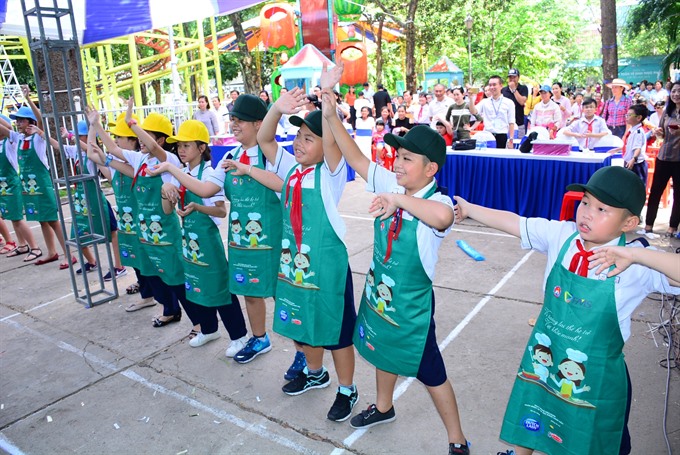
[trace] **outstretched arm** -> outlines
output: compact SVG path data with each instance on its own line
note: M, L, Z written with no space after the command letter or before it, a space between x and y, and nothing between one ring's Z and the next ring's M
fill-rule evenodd
M449 206L444 203L438 201L419 198L403 194L389 193L382 193L375 196L368 211L376 217L380 216L382 220L386 220L399 208L407 211L420 220L429 226L440 231L444 231L454 223L454 210Z
M42 118L40 110L30 98L30 91L28 85L22 85L21 87L22 93L26 101L30 107L37 120L37 125L39 129L43 130L43 125Z
M248 175L250 176L264 186L276 192L281 192L283 187L283 180L276 174L272 172L245 164L235 160L225 160L222 165L225 170L225 172L231 170L235 170L235 175Z
M94 127L88 130L87 155L90 160L99 166L106 166L107 156L98 146L96 142L96 137L97 133ZM130 165L122 161L114 160L108 160L109 162L108 166L113 168L125 175L129 177L134 177L134 170ZM106 169L108 173L107 179L111 180L111 175L108 169Z
M361 151L354 140L351 137L335 113L335 96L331 89L323 89L322 96L323 100L322 105L322 111L324 118L324 122L323 126L328 128L341 152L344 156L347 162L363 179L367 181L368 172L370 161ZM324 130L324 137L325 135L328 130Z
M457 202L456 221L458 223L468 217L480 222L488 226L505 232L518 238L521 236L520 229L520 216L511 212L487 208L479 205L473 204L458 196L454 196L454 200Z
M591 262L589 266L590 269L597 267L596 272L597 274L601 273L613 265L616 267L608 273L609 277L616 275L627 269L631 265L636 263L660 272L667 276L671 285L676 286L680 286L680 255L666 252L653 250L645 248L630 248L614 246L609 246L596 249L593 254L589 259Z
M278 146L276 139L276 131L279 120L283 114L293 114L298 113L305 104L306 96L302 89L297 87L292 90L281 95L277 101L270 108L261 125L257 135L257 142L266 158L271 163L275 162Z
M88 137L89 137L89 133L93 131L100 136L107 151L119 159L125 161L125 157L122 152L122 150L115 142L108 133L104 130L99 112L91 107L86 109L86 112L90 126L88 133ZM89 138L88 142L90 142Z
M167 158L167 153L156 141L151 135L141 128L141 126L133 119L132 114L134 103L133 97L128 98L128 107L126 113L125 121L130 127L132 131L136 134L138 138L145 146L150 153L161 162L165 162Z
M213 197L221 188L213 182L203 182L185 172L178 167L166 161L158 165L147 170L148 173L153 176L160 175L166 172L170 173L173 176L179 181L179 183L193 193L203 198Z

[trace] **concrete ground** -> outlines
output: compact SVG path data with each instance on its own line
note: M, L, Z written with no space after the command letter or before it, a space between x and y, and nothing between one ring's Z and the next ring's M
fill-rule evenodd
M335 396L336 380L329 355L325 357L334 385L293 397L282 394L283 374L294 356L291 342L273 333L273 351L244 366L223 357L229 338L221 327L222 338L197 349L188 346L189 320L158 329L150 324L159 307L126 314L124 306L140 297L123 295L119 299L88 309L74 301L68 271L58 271L58 262L38 267L13 259L0 258L0 450L12 454L284 454L288 453L321 454L444 454L448 450L445 431L423 385L410 379L399 379L396 392L396 422L355 432L347 423L328 422L325 416ZM501 422L516 370L531 329L528 321L538 315L542 298L541 281L546 260L541 254L520 250L518 240L468 221L455 227L442 246L435 285L437 300L437 331L448 372L457 394L463 427L474 455L493 454L508 447L498 439ZM649 330L659 324L659 295L646 300L635 312L626 354L635 393L630 420L634 454L655 455L667 454L663 425L666 407L666 430L673 453L680 453L680 370L665 370L660 364L668 352L661 333ZM360 179L347 185L340 207L348 228L347 238L357 304L372 254L372 222L366 211L370 199ZM355 413L375 400L374 368L358 356L355 378L361 396ZM487 257L483 262L474 262L455 245L462 238ZM661 238L652 242L663 248L680 247L680 241ZM131 271L117 283L122 291L135 280ZM660 211L659 221L668 219L668 210ZM33 232L41 239L37 224Z

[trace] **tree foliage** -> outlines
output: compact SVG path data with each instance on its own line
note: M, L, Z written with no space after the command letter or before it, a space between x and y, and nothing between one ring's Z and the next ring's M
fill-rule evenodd
M667 37L667 43L666 56L663 61L663 68L664 78L668 77L671 65L680 65L680 3L676 0L640 0L638 4L630 13L626 27L626 32L629 38L638 38L651 35Z

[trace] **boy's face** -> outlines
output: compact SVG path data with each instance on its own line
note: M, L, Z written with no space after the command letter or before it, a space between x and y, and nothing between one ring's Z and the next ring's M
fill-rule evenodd
M622 208L613 207L603 203L587 191L578 207L576 215L576 227L581 237L585 242L584 247L589 250L594 247L603 245L610 241L619 237L622 233L631 229L638 225L639 218L636 216L627 216L627 211Z
M638 116L633 109L629 110L626 116L626 123L631 126L637 125L641 120L641 116Z
M549 100L550 102L551 96L551 92L544 91L540 91L540 96L543 103L548 103Z
M595 113L596 109L596 104L594 103L589 103L591 104L583 105L582 108L584 116L589 119L593 117Z
M394 164L394 171L396 174L398 184L406 189L406 194L410 194L423 188L431 179L434 174L431 169L433 163L427 162L424 156L414 153L404 148L398 148Z
M322 138L316 135L309 129L307 125L303 123L298 132L293 144L296 161L304 167L306 167L317 164L323 160L323 151Z

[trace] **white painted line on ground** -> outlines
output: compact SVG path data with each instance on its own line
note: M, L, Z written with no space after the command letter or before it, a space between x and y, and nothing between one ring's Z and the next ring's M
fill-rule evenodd
M6 452L11 455L24 455L24 452L23 452L4 436L5 435L0 434L0 448Z
M71 293L68 294L53 300L29 309L24 312L28 313L47 306L52 304L58 301L73 295L72 291ZM0 318L0 322L4 322L4 321L15 317L24 313L15 313L13 314L5 317L1 319Z
M509 234L504 233L500 232L489 232L473 230L455 228L451 228L451 232L457 232L470 233L478 235L486 235L504 237L505 237L511 238L516 237Z
M533 254L533 250L531 250L491 289L475 306L465 317L447 336L439 345L440 351L444 351L446 347L450 344L501 288L529 258ZM396 389L393 396L393 401L397 401L408 389L415 379L411 377L404 380ZM350 447L368 431L364 429L357 429L342 441L345 446ZM335 448L330 455L340 455L346 451L341 448Z
M181 401L197 409L210 413L223 420L227 421L244 430L301 454L312 455L317 453L287 438L268 431L260 424L250 423L222 410L211 407L199 401L166 388L160 385L147 380L137 373L130 370L120 371L121 375L150 389ZM91 364L95 364L113 372L120 370L117 366L81 349L62 341L56 340L36 330L22 325L15 321L3 321L19 330L23 330L64 350L84 358ZM0 447L14 455L22 455L21 451L8 441L6 441L10 448L16 448L16 451L10 451L2 445L4 438L0 434Z

